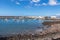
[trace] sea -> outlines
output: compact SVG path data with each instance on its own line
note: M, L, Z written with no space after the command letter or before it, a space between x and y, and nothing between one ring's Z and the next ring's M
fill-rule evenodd
M42 27L43 26L42 22L43 24L43 20L37 19L0 19L0 35L13 34L14 34L27 31L33 31Z

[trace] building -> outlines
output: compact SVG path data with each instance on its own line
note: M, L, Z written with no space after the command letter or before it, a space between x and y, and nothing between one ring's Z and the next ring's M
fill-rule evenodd
M40 19L45 19L45 17L43 16L39 16Z
M56 16L51 16L51 19L56 19Z

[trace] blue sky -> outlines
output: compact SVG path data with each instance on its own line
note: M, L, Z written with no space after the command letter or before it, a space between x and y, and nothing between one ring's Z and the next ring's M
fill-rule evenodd
M59 14L60 16L60 0L0 0L0 16L45 16L58 15Z

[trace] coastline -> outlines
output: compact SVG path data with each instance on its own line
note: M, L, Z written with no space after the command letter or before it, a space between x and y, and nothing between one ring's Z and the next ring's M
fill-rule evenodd
M53 22L44 22L42 23L44 25L44 28L41 29L38 29L36 31L33 31L31 32L31 31L29 31L25 33L18 33L18 34L13 34L8 36L2 36L2 35L0 36L0 40L54 40L54 39L59 39L60 38L60 21L57 22L57 21L53 21ZM39 28L39 27L38 27ZM2 37L1 36L2 36Z

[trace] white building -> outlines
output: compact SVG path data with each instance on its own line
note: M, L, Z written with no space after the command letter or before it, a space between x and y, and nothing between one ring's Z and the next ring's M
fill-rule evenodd
M43 16L39 16L40 19L45 19L45 17Z
M56 16L51 16L51 19L56 19Z

